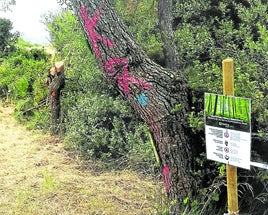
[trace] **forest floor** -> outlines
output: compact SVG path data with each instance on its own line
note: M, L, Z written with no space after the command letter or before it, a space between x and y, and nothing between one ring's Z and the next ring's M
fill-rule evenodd
M21 125L17 123L13 116L12 108L8 107L3 107L0 103L0 214L6 215L16 215L81 215L142 215L157 214L160 209L162 195L161 192L161 185L151 178L143 176L133 171L128 170L120 171L113 170L109 171L96 171L81 160L76 156L71 156L69 152L64 149L64 144L38 131L30 131Z

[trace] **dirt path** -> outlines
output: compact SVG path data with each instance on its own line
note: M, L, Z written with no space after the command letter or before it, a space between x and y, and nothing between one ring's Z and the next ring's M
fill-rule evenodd
M22 126L17 124L12 115L12 109L8 108L0 107L0 214L16 214L21 215L25 214L70 215L88 214L97 215L105 214L110 215L147 214L155 214L158 209L156 205L158 192L156 187L151 180L142 178L136 174L130 171L116 172L107 172L96 175L89 171L82 171L81 164L78 158L71 158L64 149L61 143L58 147L50 143L50 137L41 133L29 131Z

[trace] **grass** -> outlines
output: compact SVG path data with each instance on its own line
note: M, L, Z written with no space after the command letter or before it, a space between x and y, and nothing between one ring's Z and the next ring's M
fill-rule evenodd
M127 170L123 171L99 171L95 172L93 168L85 166L91 164L85 164L77 157L69 155L62 143L58 144L48 135L45 135L39 132L28 131L22 126L17 124L13 117L12 109L8 107L0 107L0 201L0 214L7 215L36 215L78 215L82 214L97 215L139 215L159 214L158 212L161 208L157 202L161 202L161 185L150 177L146 177L132 171Z

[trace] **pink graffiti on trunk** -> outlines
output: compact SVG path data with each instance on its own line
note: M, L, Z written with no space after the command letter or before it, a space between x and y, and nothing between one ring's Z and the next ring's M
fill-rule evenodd
M163 177L164 185L166 189L167 192L171 191L170 190L169 174L169 167L166 165L164 165L163 170Z
M85 7L81 7L80 12L83 19L85 23L85 27L88 34L88 35L92 41L93 45L94 52L95 52L97 57L99 58L101 55L101 53L98 46L98 41L101 42L106 45L110 48L114 46L115 44L110 40L103 37L96 33L97 32L93 29L96 27L97 23L97 22L100 18L100 15L102 8L99 8L90 21L88 18L88 16Z
M119 87L122 88L125 94L129 94L130 92L129 83L131 83L141 87L144 89L149 90L151 89L150 85L145 82L129 76L128 66L128 59L126 58L111 58L105 62L104 67L105 71L111 76L112 76L116 79L117 79ZM117 75L116 72L117 74L116 68L118 65L120 69L122 66L122 74Z
M112 58L107 60L104 64L104 69L108 74L110 76L114 77L117 81L119 86L123 91L125 94L129 94L130 92L129 84L131 83L141 87L146 90L150 90L151 88L149 84L134 77L130 77L129 74L129 66L128 59L126 58L119 58L115 57L117 58ZM99 35L95 30L96 24L97 26L97 21L100 20L100 14L102 10L101 6L90 20L89 21L88 16L85 7L81 7L80 11L82 19L84 20L86 30L90 39L91 39L93 45L93 49L98 59L101 55L101 52L98 46L98 42L101 42L110 48L114 47L116 44L109 39L107 39ZM116 74L121 70L122 70L122 74Z

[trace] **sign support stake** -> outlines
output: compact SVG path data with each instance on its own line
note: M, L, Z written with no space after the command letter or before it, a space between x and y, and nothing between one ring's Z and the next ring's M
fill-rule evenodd
M239 215L238 202L238 196L237 175L237 167L232 166L227 164L226 167L227 184L228 202L228 214L231 215ZM228 58L222 61L223 75L223 94L226 95L234 96L234 64L232 59Z

